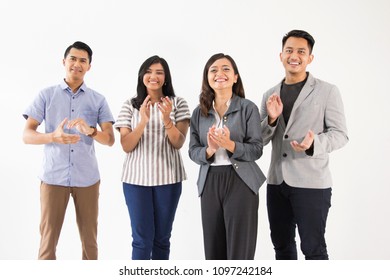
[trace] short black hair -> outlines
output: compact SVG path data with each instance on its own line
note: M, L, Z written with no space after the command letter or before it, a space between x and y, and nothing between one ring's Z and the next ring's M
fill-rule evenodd
M310 54L311 54L314 46L315 42L314 38L307 32L302 30L292 30L285 35L282 40L282 48L283 48L288 38L293 37L302 38L306 40L308 44Z
M67 47L64 54L64 58L66 58L72 48L76 48L77 49L86 51L88 53L89 63L93 62L92 61L92 55L93 53L91 48L86 44L80 41L76 41L71 45Z

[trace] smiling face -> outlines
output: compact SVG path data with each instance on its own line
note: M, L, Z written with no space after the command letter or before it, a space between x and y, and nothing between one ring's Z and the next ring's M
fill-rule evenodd
M162 88L165 82L165 72L163 66L159 63L155 63L150 66L146 71L143 77L143 82L147 89L148 94L155 92L162 94Z
M230 61L226 58L222 58L215 61L210 67L208 71L208 82L210 86L215 92L222 91L232 91L233 85L237 82L238 74L235 74L233 67Z
M87 71L89 71L91 66L89 61L89 57L87 51L74 48L71 48L71 49L68 54L63 60L63 65L65 66L66 74L66 80L72 82L78 82L83 81L85 75Z
M306 39L295 37L289 37L286 42L280 55L280 59L285 69L286 75L286 82L290 81L294 83L302 81L306 78L306 68L312 61L314 57L310 54L310 50Z

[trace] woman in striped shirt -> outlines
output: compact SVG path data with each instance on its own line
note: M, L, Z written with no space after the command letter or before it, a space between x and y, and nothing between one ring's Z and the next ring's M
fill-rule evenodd
M187 102L182 98L175 96L168 64L162 57L152 56L141 65L138 75L137 93L135 97L124 102L114 128L120 131L122 147L126 154L122 175L123 189L130 217L133 238L132 247L132 259L156 259L160 260L169 259L171 230L182 187L182 181L187 179L179 149L184 144L189 125L190 113Z

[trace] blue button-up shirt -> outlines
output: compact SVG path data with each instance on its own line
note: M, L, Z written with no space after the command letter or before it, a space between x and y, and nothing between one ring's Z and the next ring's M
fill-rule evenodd
M91 126L107 122L114 123L114 119L104 96L89 88L83 83L77 92L74 94L64 80L59 85L50 87L42 90L32 103L26 110L23 115L26 119L29 117L34 119L41 124L44 120L45 126L45 133L50 133L54 131L65 117L71 120L78 118L82 118ZM78 134L82 137L79 142L75 144L63 144L53 143L45 144L44 151L43 169L39 177L44 183L64 186L79 187L85 187L90 186L97 182L100 178L97 161L95 154L94 142L93 138L84 135L78 132L75 128L69 129L64 125L64 132L72 134Z

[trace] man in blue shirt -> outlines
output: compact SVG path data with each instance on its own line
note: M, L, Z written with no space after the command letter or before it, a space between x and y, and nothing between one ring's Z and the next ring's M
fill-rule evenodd
M40 175L41 184L40 188L41 202L41 221L40 225L41 239L38 259L56 259L56 249L70 195L73 197L82 247L82 259L94 260L98 258L97 235L98 202L100 178L94 146L94 140L104 145L112 146L115 140L112 127L114 119L104 96L87 87L84 81L85 73L91 69L92 53L91 47L82 42L75 42L66 49L63 61L66 73L65 79L58 85L43 89L23 114L27 121L24 129L23 140L25 144L44 144L44 154L43 169ZM45 133L37 132L38 126L44 121L45 125ZM99 124L100 130L96 129Z

